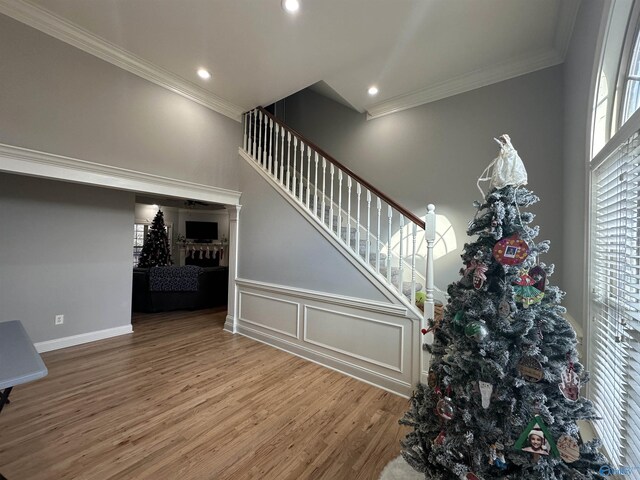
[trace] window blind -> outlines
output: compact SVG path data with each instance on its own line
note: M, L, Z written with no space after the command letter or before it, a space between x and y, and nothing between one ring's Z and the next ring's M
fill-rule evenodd
M640 237L638 233L640 213L640 131L636 131L592 171L591 289L590 303L591 327L590 341L591 397L603 419L595 422L595 427L613 463L619 466L640 466L640 342Z

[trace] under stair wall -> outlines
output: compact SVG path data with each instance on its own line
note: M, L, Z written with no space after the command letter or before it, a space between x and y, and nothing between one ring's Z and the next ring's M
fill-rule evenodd
M401 395L408 397L420 376L421 317L379 280L359 264L347 250L318 225L290 198L241 150L240 171L242 188L241 209L238 222L239 230L235 312L228 319L225 328L258 340Z

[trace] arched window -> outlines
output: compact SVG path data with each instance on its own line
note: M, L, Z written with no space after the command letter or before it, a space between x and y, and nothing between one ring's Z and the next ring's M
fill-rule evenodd
M594 95L592 146L593 157L590 163L591 200L590 211L591 232L589 242L589 330L588 365L593 377L589 387L589 395L603 418L593 423L613 464L617 467L640 465L640 162L640 46L638 40L638 15L632 8L632 1L613 2L602 59L598 87ZM615 83L608 81L617 77L614 90L610 87Z

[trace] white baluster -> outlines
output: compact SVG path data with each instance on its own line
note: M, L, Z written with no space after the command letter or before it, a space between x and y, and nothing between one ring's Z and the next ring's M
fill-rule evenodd
M376 197L377 217L377 231L375 240L376 242L376 270L379 274L380 270L380 241L381 219L381 201L379 197Z
M262 129L261 127L262 123L262 116L263 116L262 112L258 111L258 121L256 126L258 130L258 142L257 159L259 164L261 160L262 145L261 141L262 141L261 137Z
M392 207L388 204L388 220L387 243L387 257L386 261L387 273L387 282L391 284L391 239L392 217Z
M315 186L314 199L314 203L313 208L317 218L318 212L317 213L318 205L318 165L319 157L317 152L315 152L314 159L315 165L314 188Z
M274 167L272 173L276 180L277 180L278 176L278 149L279 133L280 127L278 123L275 124L274 147Z
M265 113L264 118L265 119L263 128L264 130L263 145L262 162L261 162L264 168L266 168L268 155L267 156L268 140L268 120L269 118Z
M285 169L284 171L285 158L286 154L285 153L285 129L286 128L282 127L281 132L281 150L280 157L281 155L280 166L280 184L283 185L285 181L284 179L285 175Z
M308 209L310 206L310 189L311 167L311 148L307 148L307 173L306 194L306 205Z
M296 186L296 177L297 155L297 149L298 139L295 135L293 138L293 163L291 175L291 184L292 188L291 191L295 198Z
M342 187L343 173L340 168L338 171L338 214L337 229L337 233L340 239L342 239Z
M348 176L347 179L348 204L347 209L347 222L346 243L349 246L351 246L351 196L352 180L350 176Z
M291 133L287 131L287 161L286 182L286 187L288 191L290 187L291 175L290 169L291 165Z
M402 288L404 276L403 277L404 272L403 249L405 221L404 215L400 215L400 229L399 231L400 235L399 248L399 260L398 264L399 272L399 289L402 294Z
M269 134L268 157L268 161L267 170L271 173L273 165L273 119L269 118Z
M367 220L366 243L366 261L369 265L371 261L370 257L371 255L370 246L371 243L370 239L371 235L370 230L370 222L371 198L371 194L369 190L367 190Z
M435 314L434 295L434 281L433 250L435 242L435 234L436 220L435 207L432 203L427 206L427 214L425 218L425 237L427 245L427 256L425 282L425 299L423 323L421 328L428 328L427 323L428 319L433 319ZM425 343L432 344L434 339L432 333L425 336ZM425 371L425 365L421 366Z
M248 136L247 131L249 127L249 112L248 112L243 115L244 124L243 129L243 146L245 151L248 151Z
M415 268L416 258L416 235L417 235L416 231L417 225L414 223L412 223L412 250L411 273L411 304L415 306L416 287L415 289L416 266Z
M322 201L321 216L321 220L324 225L325 221L326 199L326 158L322 157L322 168L323 172L322 185Z
M335 164L331 163L330 168L330 198L329 221L329 226L331 230L332 232L333 230L333 219L334 211L333 207L334 187L334 165Z
M304 153L305 145L301 140L300 145L300 165L299 186L299 190L298 197L301 203L304 203ZM308 169L307 171L307 177L308 175Z
M250 133L250 135L252 144L251 153L252 158L255 158L256 144L256 134L255 130L256 114L256 109L251 112Z
M361 210L360 206L361 196L361 187L360 183L356 182L357 209L356 220L356 231L355 235L356 253L360 256L360 215ZM367 264L369 261L367 258Z

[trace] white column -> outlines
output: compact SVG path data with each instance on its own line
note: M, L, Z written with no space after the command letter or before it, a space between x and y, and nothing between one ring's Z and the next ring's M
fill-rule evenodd
M238 297L238 291L236 281L237 277L238 253L239 216L241 205L227 205L225 207L229 214L229 236L228 251L227 253L229 265L228 309L224 329L233 333L237 333Z

